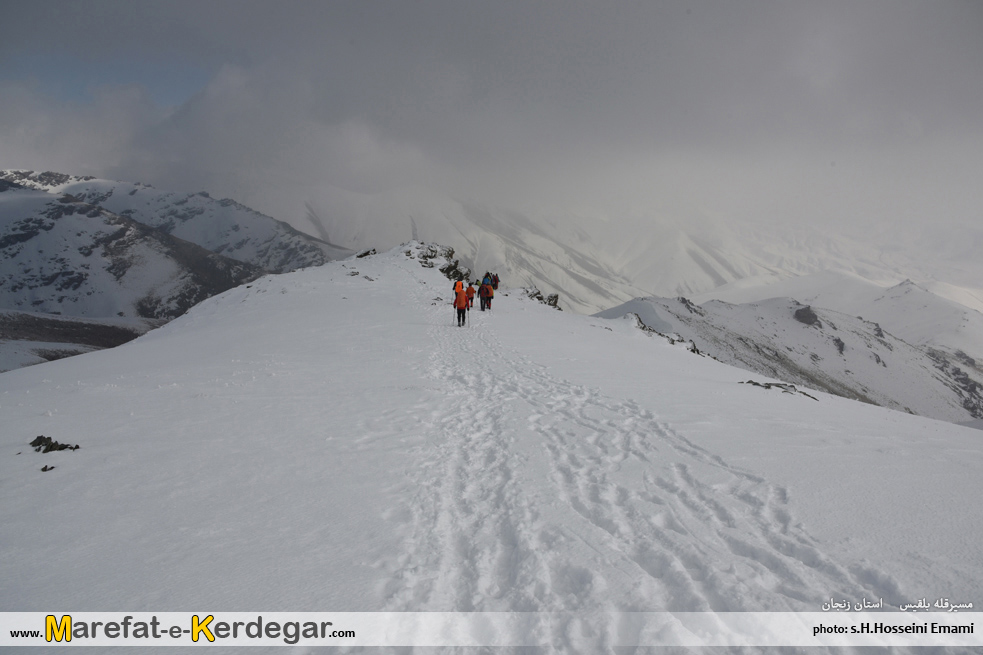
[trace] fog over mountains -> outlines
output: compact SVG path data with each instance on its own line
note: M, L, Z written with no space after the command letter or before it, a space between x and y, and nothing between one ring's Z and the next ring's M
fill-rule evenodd
M498 272L507 287L531 287L559 295L560 308L607 317L635 314L646 327L693 342L695 348L725 362L773 378L899 410L960 423L983 419L983 291L954 283L971 266L957 259L946 265L911 259L904 251L886 252L882 244L868 244L808 228L777 230L731 226L703 217L688 224L668 219L644 232L626 233L624 222L610 225L592 217L532 218L517 211L448 199L436 206L430 195L399 194L347 195L345 205L308 205L308 222L316 238L229 199L216 201L206 193L175 193L132 182L117 182L57 173L10 170L0 173L5 189L0 196L1 243L5 256L0 306L5 311L6 369L97 347L78 325L68 330L64 316L114 320L107 330L128 319L131 336L183 313L202 299L270 272L281 273L412 240L438 241L453 248L465 267ZM51 334L74 334L75 343L52 346Z
M871 231L857 225L845 226L834 221L811 223L734 222L687 206L634 218L572 213L533 212L451 199L435 200L432 194L411 189L363 195L333 188L322 199L309 201L306 225L296 224L312 232L324 230L332 242L351 248L392 247L413 237L448 244L480 270L495 268L516 285L534 284L545 291L561 292L564 307L588 314L640 295L694 296L718 289L745 289L743 299L770 297L753 291L782 281L833 271L866 281L881 289L910 279L934 293L978 310L983 309L983 293L977 281L983 279L983 264L976 255L983 244L979 231L954 227L944 230L900 225L892 231Z

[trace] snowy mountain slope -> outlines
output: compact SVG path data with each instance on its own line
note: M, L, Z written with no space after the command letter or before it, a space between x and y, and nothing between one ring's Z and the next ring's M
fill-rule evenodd
M227 257L273 272L284 272L349 256L352 252L295 230L287 224L255 211L230 199L214 200L206 193L184 194L158 190L148 185L66 175L62 173L7 170L0 172L0 179L58 195L69 194L80 201L96 205Z
M449 281L419 261L420 246L414 244L382 254L264 278L209 299L160 329L113 349L0 374L0 477L6 491L0 512L5 611L70 607L91 610L238 610L600 612L549 628L552 652L608 652L606 611L816 610L830 598L883 598L890 607L922 596L979 599L983 590L983 518L977 510L983 449L976 431L817 393L818 400L738 384L747 374L646 335L630 323L573 315L506 292L497 294L492 312L471 311L467 329L453 326ZM81 449L41 455L25 445L39 433Z
M70 318L55 315L5 310L0 310L0 372L96 350L121 345L162 324L162 320L117 317L96 319Z
M699 305L714 298L737 304L758 301L774 297L790 297L809 305L830 309L876 322L884 329L914 345L944 350L951 355L961 352L974 359L983 359L983 313L973 307L974 290L961 288L962 294L956 294L956 287L949 285L948 294L961 298L963 303L943 297L924 287L909 280L888 287L878 286L856 276L831 271L792 278L761 286L748 283L744 285L728 285L693 298ZM969 364L963 359L963 367Z
M712 300L699 306L685 299L644 298L635 300L597 315L604 318L619 318L633 311L647 326L664 333L675 333L684 339L694 341L698 348L723 362L777 379L902 411L954 422L961 422L983 417L983 386L958 364L939 352L913 346L885 331L878 324L829 310L808 306L787 298L776 298L756 303L737 305Z
M637 285L651 290L650 295L698 297L726 285L733 288L762 287L794 278L832 272L887 288L908 278L977 310L980 298L973 299L971 288L983 275L983 264L972 252L972 244L983 241L983 235L971 231L958 235L967 242L957 249L936 234L910 229L865 236L861 230L835 230L826 225L786 224L758 225L682 212L677 215L668 214L637 224L604 224L587 227L605 262ZM748 301L795 294L772 292L768 295L744 299ZM732 302L741 302L740 298L719 297Z
M22 189L10 188L0 194L0 307L25 311L93 317L122 316L156 318L173 318L205 298L257 277L262 271L253 266L217 255L200 247L99 207L64 196L58 199L47 193Z

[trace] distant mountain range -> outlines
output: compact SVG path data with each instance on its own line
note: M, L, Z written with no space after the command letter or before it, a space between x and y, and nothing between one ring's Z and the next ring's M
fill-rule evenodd
M889 408L956 423L964 423L983 418L983 363L962 351L951 352L927 345L914 345L891 334L877 322L818 307L802 304L790 298L774 298L756 303L732 304L715 299L698 305L682 297L674 299L652 297L639 298L596 315L605 319L636 315L641 326L680 340L692 341L696 349L730 365L775 379Z
M282 273L343 258L365 248L390 246L413 239L447 243L474 273L499 272L506 287L535 287L547 294L558 293L560 307L609 318L635 313L646 328L694 342L696 348L724 362L772 378L900 410L955 422L983 420L983 291L932 276L933 271L874 246L812 231L739 229L725 224L665 222L634 233L625 227L582 218L535 220L519 212L452 200L440 202L405 191L367 197L340 191L329 209L309 204L309 218L321 240L228 199L158 190L148 185L45 172L0 170L0 371L122 342L180 314L203 299L271 272ZM928 277L917 283L904 277L919 272Z
M761 285L750 284L747 279L741 283L720 287L691 299L699 304L715 299L737 304L758 301L774 297L794 298L802 303L825 308L877 322L892 333L913 345L943 350L958 356L959 351L983 361L983 294L942 284L919 284L907 279L891 286L878 286L858 276L836 271L825 271L817 274L794 277Z
M309 202L307 218L316 234L329 235L332 242L351 249L389 248L414 238L453 246L458 256L479 271L497 271L506 285L516 287L535 286L545 293L559 293L561 307L589 315L637 297L694 297L724 288L759 289L789 280L834 271L866 281L877 288L885 288L909 279L936 295L983 312L983 260L976 255L983 246L983 232L970 230L949 234L902 225L872 234L795 221L774 225L734 222L685 209L635 217L609 217L571 212L559 216L451 198L437 199L420 189L406 188L365 195L332 187L324 191L323 199Z
M132 339L154 324L135 319L168 320L180 315L202 300L270 272L280 273L317 265L352 254L230 200L214 200L206 194L180 194L159 191L146 185L76 177L52 172L0 171L0 310L14 310L0 325L0 371L99 346L74 340L79 331L63 330L64 317L85 317L90 322L112 318L104 327L111 329L122 318L134 319L129 326ZM52 342L52 336L61 334L64 340Z
M957 422L979 420L983 407L979 382L983 377L983 289L975 287L983 276L983 261L972 255L981 235L971 231L943 239L912 226L899 225L866 238L827 226L789 223L774 226L739 224L691 212L621 221L588 216L536 217L513 210L451 199L438 200L408 188L373 195L334 190L321 205L309 203L309 221L335 241L350 248L389 247L412 238L445 243L478 271L495 270L509 287L536 287L544 293L559 293L559 306L576 312L612 316L633 312L657 330L676 333L721 360L759 374L896 409ZM807 307L818 319L808 327L793 317Z
M0 179L60 197L67 195L80 202L97 206L114 214L131 219L161 232L195 244L214 253L255 266L269 272L282 273L349 256L351 252L294 229L288 224L257 212L230 199L215 200L204 192L190 194L158 190L146 184L73 176L52 172L14 171L0 171Z

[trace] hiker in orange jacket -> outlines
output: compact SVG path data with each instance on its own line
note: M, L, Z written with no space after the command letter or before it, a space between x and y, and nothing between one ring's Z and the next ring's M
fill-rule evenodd
M476 292L472 284L470 282L465 292L467 296L468 300L468 309L473 308L473 300Z
M466 292L463 287L463 283L459 282L456 286L455 292L454 305L457 311L458 327L464 326L466 322L468 307L468 297Z
M486 289L487 293L485 300L486 309L490 310L492 298L494 297L494 286L490 285L486 285Z

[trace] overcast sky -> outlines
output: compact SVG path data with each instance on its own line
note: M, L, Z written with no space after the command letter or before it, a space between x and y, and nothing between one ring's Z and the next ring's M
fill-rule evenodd
M976 0L724 1L641 2L360 0L351 2L66 1L5 0L0 9L0 167L60 170L229 196L302 227L303 203L340 189L375 194L410 185L447 196L560 215L567 212L618 218L697 211L732 220L815 221L893 229L928 224L979 227L983 219L983 3Z

